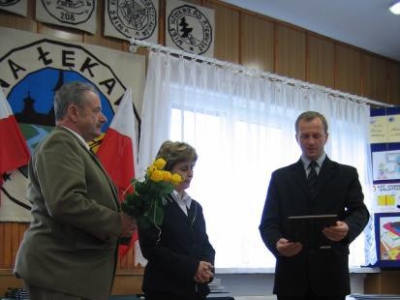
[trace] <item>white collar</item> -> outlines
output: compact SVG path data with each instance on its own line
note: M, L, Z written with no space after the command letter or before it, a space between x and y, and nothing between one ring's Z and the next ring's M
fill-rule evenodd
M66 129L76 136L83 144L88 151L90 150L90 147L89 146L85 141L82 136L77 133L71 129L65 126L61 125L59 126L62 127Z

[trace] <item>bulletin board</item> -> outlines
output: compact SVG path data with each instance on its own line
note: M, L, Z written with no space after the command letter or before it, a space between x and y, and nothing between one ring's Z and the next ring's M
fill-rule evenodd
M370 128L370 141L372 158L373 176L373 210L377 258L376 267L400 267L400 107L387 108L371 109Z

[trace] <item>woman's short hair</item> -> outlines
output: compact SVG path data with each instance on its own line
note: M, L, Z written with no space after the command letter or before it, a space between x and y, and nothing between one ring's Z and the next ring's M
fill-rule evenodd
M196 162L198 157L195 148L185 142L181 142L165 141L161 146L156 156L156 159L162 158L166 161L166 165L163 169L170 172L177 163L185 161Z

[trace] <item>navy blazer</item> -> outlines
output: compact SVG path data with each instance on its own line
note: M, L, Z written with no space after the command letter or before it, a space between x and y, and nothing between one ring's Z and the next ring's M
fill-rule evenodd
M327 157L321 167L315 188L314 196L312 198L308 187L305 170L301 160L293 164L277 170L272 174L270 183L259 229L264 243L276 258L276 271L274 287L274 293L279 295L296 296L305 295L310 289L316 294L322 296L342 296L350 293L350 284L348 264L349 245L363 230L369 219L369 213L363 201L364 198L356 169L352 167L334 162ZM347 237L339 242L333 242L332 249L321 249L315 250L304 247L300 253L292 257L282 257L276 249L276 242L281 238L287 238L289 230L287 218L294 215L308 215L310 214L337 214L339 219L347 223L349 230Z
M173 199L169 199L168 203L165 209L164 221L159 230L154 226L139 226L139 240L142 253L148 262L145 268L142 288L144 292L165 293L191 298L195 297L196 292L205 297L210 291L207 284L197 284L194 279L200 261L207 261L214 265L215 251L210 243L207 235L205 222L201 205L193 199L190 210L194 213L187 216Z

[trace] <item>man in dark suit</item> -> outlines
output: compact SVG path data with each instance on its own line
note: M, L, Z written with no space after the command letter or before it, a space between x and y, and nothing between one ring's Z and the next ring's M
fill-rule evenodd
M343 300L350 291L350 281L348 265L349 245L363 230L369 219L369 213L363 201L363 194L356 169L350 166L340 164L329 159L324 151L324 147L328 139L328 125L324 116L317 112L308 111L301 114L296 121L296 139L302 150L302 155L298 162L277 170L273 172L270 183L259 229L264 243L276 258L276 264L274 292L280 300L320 299ZM310 215L317 214L335 214L339 217L334 226L326 227L322 230L323 235L330 241L329 246L321 247L317 244L304 244L290 240L290 228L287 220L289 216ZM307 180L307 176L314 178L310 184ZM314 171L308 166L316 164Z
M100 135L102 126L106 121L106 117L102 114L100 99L93 86L78 82L74 82L62 86L55 96L54 104L56 127L37 148L29 164L29 176L27 196L32 205L32 222L25 234L17 254L14 272L16 276L23 279L24 284L29 291L31 300L47 300L51 299L64 300L75 300L82 299L105 300L109 297L116 268L118 239L128 235L137 228L135 221L120 211L117 191L102 165L92 153L86 143Z

